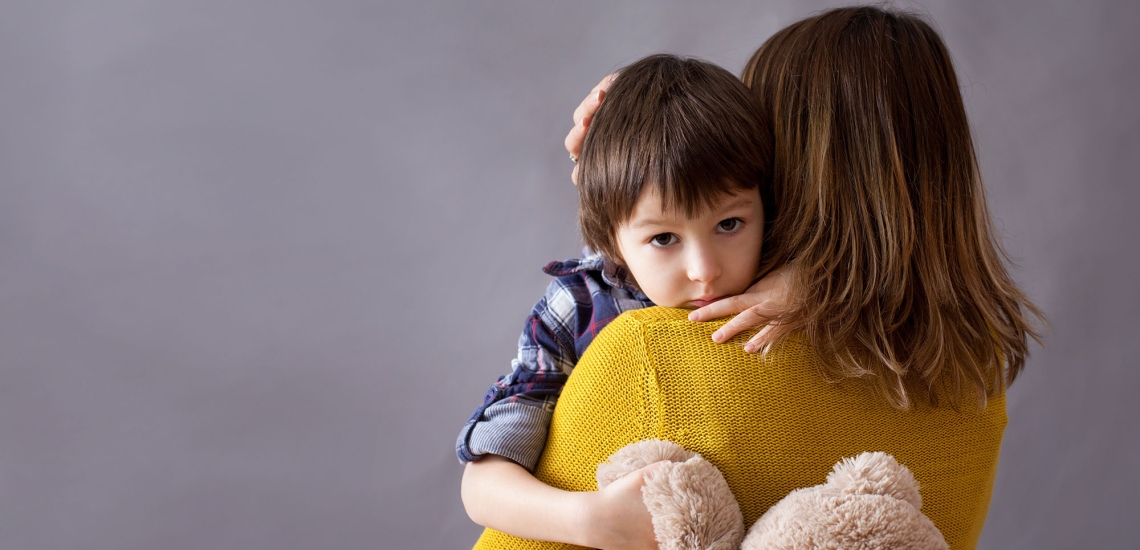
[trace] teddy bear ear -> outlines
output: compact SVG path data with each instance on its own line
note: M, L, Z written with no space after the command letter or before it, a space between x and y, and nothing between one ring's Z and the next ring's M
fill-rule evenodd
M662 461L679 462L684 462L698 454L687 450L673 442L655 439L648 439L626 445L609 457L608 461L598 465L596 473L598 488L601 489L625 475L650 464Z
M833 470L828 476L826 485L845 493L856 494L877 494L890 496L908 502L917 510L921 509L922 503L918 484L911 472L891 456L883 452L865 452L855 457L843 459L834 466Z

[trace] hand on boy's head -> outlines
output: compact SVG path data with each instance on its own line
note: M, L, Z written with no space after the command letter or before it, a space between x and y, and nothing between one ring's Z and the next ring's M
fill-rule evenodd
M617 73L612 73L604 78L592 89L590 94L586 97L574 111L573 116L574 125L564 140L564 144L573 159L578 157L590 122L600 106L606 92L609 88ZM577 186L577 164L575 164L571 177L573 183Z
M783 312L788 305L789 293L788 287L791 268L786 265L773 271L747 289L743 294L723 299L693 311L689 315L689 320L696 322L705 322L735 314L737 315L714 333L712 339L718 343L723 343L747 329L763 326L744 346L745 351L749 353L757 352L770 342L768 338L776 324L767 321Z

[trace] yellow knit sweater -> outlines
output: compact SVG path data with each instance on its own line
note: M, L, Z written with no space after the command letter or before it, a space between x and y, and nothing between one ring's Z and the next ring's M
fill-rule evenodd
M893 408L861 381L827 382L816 359L804 341L790 340L763 358L742 352L742 336L725 345L714 344L709 337L724 321L698 324L686 321L687 310L651 308L625 313L606 328L585 352L564 390L555 411L547 445L536 471L537 478L555 487L575 491L596 491L595 466L626 444L648 438L663 438L700 453L723 472L740 506L748 527L767 509L795 489L823 483L832 466L841 459L866 451L886 451L912 470L921 487L923 511L941 531L952 549L974 549L984 523L998 461L1002 434L1007 421L1004 396L991 398L984 412L968 401L956 411L948 406L935 408L921 402L904 412ZM488 528L476 544L475 549L534 549L573 548L567 545L518 539Z

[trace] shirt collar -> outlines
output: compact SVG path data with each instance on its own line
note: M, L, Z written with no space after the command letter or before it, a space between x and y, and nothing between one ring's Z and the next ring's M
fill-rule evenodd
M560 261L551 262L542 269L545 273L555 276L563 276L586 271L595 271L599 273L603 281L613 287L641 294L640 291L632 281L627 269L610 260L600 253L586 250L584 257Z

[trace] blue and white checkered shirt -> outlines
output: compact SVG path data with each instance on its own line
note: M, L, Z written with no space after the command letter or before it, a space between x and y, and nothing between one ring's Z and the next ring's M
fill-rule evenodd
M460 462L475 461L487 454L504 456L533 471L544 448L555 404L567 379L581 356L597 334L610 322L625 311L653 306L652 302L631 283L624 269L595 252L582 258L550 263L542 271L556 277L526 320L519 342L518 357L512 361L512 372L502 377L492 386L459 435L456 446Z

